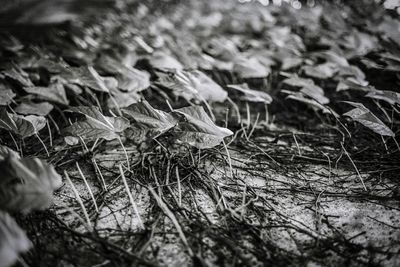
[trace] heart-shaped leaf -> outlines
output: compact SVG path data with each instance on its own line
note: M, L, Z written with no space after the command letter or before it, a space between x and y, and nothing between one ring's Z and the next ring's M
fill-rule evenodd
M147 132L146 136L147 135L153 138L158 136L164 133L175 126L177 124L177 120L171 115L163 111L155 109L146 101L143 101L139 103L133 104L127 108L123 109L122 111L126 116L134 121L134 123L130 125L134 130Z
M114 75L118 82L118 88L124 91L135 92L139 92L144 90L150 87L150 76L147 72L141 71L132 67L128 67L123 64L115 59L107 55L102 55L98 60L96 64L104 73L110 74Z
M68 105L69 103L64 87L61 83L54 83L46 87L41 87L37 86L31 87L23 87L26 92L31 94L35 96L39 99L48 101L64 105Z
M105 116L101 113L97 107L80 106L76 107L73 107L66 111L79 113L85 116L86 120L73 123L72 125L64 129L63 133L67 136L81 137L87 139L94 140L92 139L102 138L108 140L112 140L118 138L120 133L124 131L129 125L129 121L127 119L120 117L109 117Z
M199 101L207 101L224 102L227 97L227 92L210 78L202 72L197 70L187 71L181 71L177 70L169 73L158 72L159 79L156 83L164 87L171 89L174 94L178 96L182 97L188 101L195 99Z
M202 106L189 106L191 107L186 107L175 110L173 112L176 116L181 117L183 116L183 120L179 121L177 129L178 137L177 141L185 143L198 148L210 148L214 147L222 142L224 138L233 134L233 132L226 128L220 127L214 124L214 123L205 111Z
M7 213L3 211L0 211L0 260L0 267L8 267L13 265L17 261L19 254L25 252L30 249L31 243L27 237L25 233L18 225L12 217Z
M183 69L183 65L177 60L173 57L163 52L159 51L153 53L149 59L150 64L153 68L160 69L170 69L181 70Z
M271 70L266 67L259 62L257 58L253 57L249 58L242 57L238 57L235 61L234 63L233 70L238 76L244 79L255 78L263 78L268 77L269 73L270 75Z
M338 71L339 71L338 67L333 63L328 62L323 64L312 66L305 66L303 69L306 75L314 78L321 79L325 79L333 77L334 74Z
M20 158L14 155L16 153L9 153L0 163L0 171L2 175L0 179L0 209L12 211L20 211L24 213L30 212L32 210L48 208L51 204L53 191L62 186L61 176L55 171L54 167L37 158Z
M77 67L75 74L77 77L77 81L75 82L82 86L85 86L93 90L100 92L104 92L108 93L109 91L100 75L97 72L92 66L86 66L78 68Z
M362 104L360 103L353 102L347 101L343 102L351 105L355 108L343 114L345 116L347 116L356 121L375 132L375 133L379 134L383 136L387 136L394 137L395 135L392 130L388 127L377 117L367 108Z
M375 91L371 91L366 95L364 96L371 98L384 101L390 104L390 105L394 105L396 104L400 105L400 93L392 92L394 91L378 90L373 90Z
M45 116L49 114L52 110L54 108L53 105L47 102L38 103L28 102L22 102L22 103L18 105L15 109L16 112L20 114L27 115L34 115Z
M250 89L247 83L243 83L245 84L237 84L227 85L227 87L235 90L241 93L242 93L241 100L242 100L250 102L260 102L262 103L269 104L272 102L272 98L268 93L261 91L254 90Z
M320 110L324 113L326 114L330 114L336 117L339 117L339 115L335 112L332 110L328 108L323 104L320 103L314 99L309 98L302 92L294 92L286 90L283 90L280 92L285 93L289 95L285 98L295 100L303 103L306 104L312 108L316 110Z
M0 84L0 106L5 106L12 102L12 99L17 95L10 89L6 89L3 84Z
M15 67L8 70L2 71L2 74L6 77L10 79L22 87L29 87L34 86L27 73L20 68L19 67Z
M13 114L9 114L4 107L2 109L0 106L0 128L10 131L22 137L23 138L31 136L38 133L38 132L45 127L47 121L44 117L32 115L26 116L19 115Z

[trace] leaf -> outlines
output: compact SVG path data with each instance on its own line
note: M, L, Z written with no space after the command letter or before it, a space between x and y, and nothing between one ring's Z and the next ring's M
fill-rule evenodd
M111 96L107 101L107 106L110 108L124 108L129 106L135 103L137 103L141 100L141 96L136 92L123 92L118 89L116 89L111 91L112 98Z
M2 84L0 84L0 106L5 106L11 103L13 99L16 95L11 89L6 89L4 85Z
M390 105L394 105L396 104L400 105L400 93L397 93L392 91L382 90L373 90L375 91L371 91L364 97L367 97L375 99L384 101L390 104Z
M9 114L4 107L0 109L0 128L10 131L22 137L23 138L31 136L38 133L38 132L45 127L47 121L44 117L32 115L26 116L19 115L13 114Z
M4 160L0 162L0 171L2 175L0 179L0 209L2 209L15 212L16 211L27 213L33 210L39 210L47 208L51 205L53 198L53 191L61 187L62 183L61 177L55 170L53 166L37 158L22 158L17 157L11 152Z
M153 53L149 59L150 64L153 68L160 69L169 69L182 70L183 66L178 60L171 56L163 52L159 51L156 51L158 52Z
M306 75L314 78L321 79L325 79L333 77L335 73L339 70L335 64L327 62L327 63L322 64L314 66L307 66L303 67L303 69Z
M82 86L85 86L93 90L100 92L109 92L109 90L106 86L102 78L92 66L85 66L83 67L78 68L74 69L76 70L75 74L78 78L76 82L77 83Z
M171 115L163 111L155 109L145 100L141 102L130 106L128 108L122 109L123 114L135 122L130 126L135 130L147 132L152 138L156 137L166 132L177 124L177 120Z
M157 84L158 84L171 90L176 96L180 96L189 101L193 99L201 101L209 101L222 102L226 100L227 96L227 92L210 78L202 72L197 70L189 71L178 71L165 73L161 72L157 73L159 77Z
M69 102L64 88L62 84L60 83L54 83L50 85L48 86L50 87L40 87L36 86L32 87L23 87L26 92L34 95L39 99L48 101L64 105L69 105Z
M242 93L241 100L242 100L250 102L260 102L265 104L269 104L272 102L272 98L268 93L261 91L253 90L249 88L247 83L243 83L245 84L237 84L227 85L227 87L235 90L241 93Z
M354 102L347 101L343 101L343 102L351 105L355 108L343 114L345 116L347 116L356 121L375 132L375 133L379 134L383 136L387 136L394 137L395 135L392 130L388 127L366 107L363 104Z
M287 99L290 99L298 101L306 104L316 110L320 110L324 113L326 114L330 114L336 117L339 117L339 115L335 112L333 110L329 109L322 104L317 101L313 99L307 98L305 96L302 92L295 92L284 90L280 91L287 94L288 94Z
M302 78L297 76L298 75L294 75L282 81L282 83L295 87L306 87L311 85L315 85L313 80L311 79Z
M302 94L307 96L311 98L322 105L327 104L331 101L330 100L324 96L324 90L320 87L314 84L314 81L310 79L301 78L296 75L295 75L282 81L285 84L287 84L293 87L301 87L300 91ZM305 101L299 99L303 98L299 95L295 96L297 97L289 97L292 99L296 99L303 102ZM283 90L281 91L292 95L296 95L297 94L288 93L291 91Z
M16 112L20 114L27 115L34 115L45 116L49 114L52 110L54 108L53 105L47 102L36 103L30 102L22 102L22 103L18 105L15 109Z
M2 74L6 77L12 80L22 87L29 87L34 86L34 85L30 79L28 74L20 68L19 67L15 67L8 70L2 71Z
M19 257L19 254L28 251L32 245L25 233L18 225L12 217L7 213L3 211L0 211L0 260L0 267L7 267L11 266L16 262Z
M139 92L144 90L150 87L150 75L146 72L130 67L128 67L107 55L102 55L98 60L96 64L103 72L114 75L118 82L118 88L124 91L132 92Z
M239 57L234 61L233 72L235 72L239 77L244 79L255 78L263 78L268 77L269 73L270 75L271 70L266 67L259 62L256 57L247 58L243 57Z
M120 117L109 117L105 116L101 113L97 107L80 106L76 107L73 107L66 111L72 112L79 113L86 117L86 121L79 121L74 123L63 131L66 136L71 136L80 137L92 140L98 138L102 138L106 140L111 140L119 138L119 134L125 130L129 126L129 122L127 119Z
M179 121L178 126L177 132L179 136L177 141L182 142L201 149L204 148L210 148L214 147L222 142L224 138L233 134L233 132L226 128L219 127L213 122L205 111L202 106L193 106L189 107L186 107L179 109L173 111L173 114L184 117L184 120Z

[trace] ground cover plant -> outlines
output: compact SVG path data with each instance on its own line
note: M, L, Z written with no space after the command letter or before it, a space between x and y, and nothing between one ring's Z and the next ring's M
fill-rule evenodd
M391 1L324 2L304 1L106 1L101 5L90 0L69 10L46 3L23 15L13 8L0 22L0 266L341 266L398 266L400 262L400 186L399 182L400 158L399 134L400 116L400 21L396 9L388 10Z

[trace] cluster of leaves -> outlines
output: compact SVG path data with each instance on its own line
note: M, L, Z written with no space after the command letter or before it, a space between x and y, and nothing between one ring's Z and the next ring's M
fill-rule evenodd
M67 31L62 28L46 32L47 45L25 42L12 34L4 34L0 40L0 127L2 132L11 135L15 145L22 153L15 136L24 142L33 136L40 138L40 133L45 134L46 124L52 138L61 140L70 146L100 139L109 141L130 139L138 143L163 136L170 136L173 140L201 149L214 147L222 143L224 138L233 134L230 130L216 125L212 106L253 102L255 108L290 100L296 110L311 109L317 113L323 113L337 121L347 123L339 113L348 103L355 108L342 115L361 124L382 136L395 137L398 124L394 116L379 117L382 103L393 110L394 115L399 115L400 94L395 91L376 89L367 77L367 71L390 72L399 80L400 64L399 36L394 33L400 23L388 16L373 16L370 21L358 20L354 10L346 9L342 12L328 3L298 11L287 6L266 8L258 3L238 7L236 1L212 4L206 1L198 4L188 12L176 16L152 15L150 9L143 5L133 8L127 3L123 3L99 23L70 26ZM7 211L28 211L49 207L52 191L59 187L59 177L50 166L36 158L20 158L4 147L5 153L1 159L0 166L7 174L0 184L0 208ZM27 248L20 233L4 240L20 240L19 245L4 245L5 250L12 247L15 254ZM164 104L164 100L182 108L172 109L168 112L155 108ZM364 32L350 25L361 23L370 32ZM10 225L9 215L4 215L4 225ZM205 12L211 4L214 12ZM277 76L279 82L271 86ZM3 235L10 236L5 229Z
M60 175L55 171L54 167L37 158L20 158L18 153L5 146L0 146L0 172L2 173L0 181L0 255L1 261L0 266L8 266L15 262L19 253L27 251L31 246L30 242L23 231L7 212L21 212L25 214L35 210L40 210L48 208L52 203L53 195L53 191L61 187L62 183Z

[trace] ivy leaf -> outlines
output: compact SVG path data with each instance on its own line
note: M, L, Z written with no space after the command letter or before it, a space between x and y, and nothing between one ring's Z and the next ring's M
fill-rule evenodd
M315 85L313 80L311 79L303 78L296 76L298 75L294 75L290 77L283 80L282 82L285 84L289 85L293 87L306 87L311 85Z
M54 108L53 105L47 102L38 103L28 102L22 102L22 103L18 105L15 109L16 112L20 114L27 115L34 115L45 116L49 114L52 110Z
M7 213L3 211L0 211L0 257L1 261L0 263L0 267L8 267L13 265L17 261L19 254L27 251L31 248L31 243L27 237L25 233L18 225L12 217Z
M81 137L87 139L94 140L92 139L102 138L106 140L111 140L119 138L119 134L125 130L129 126L129 122L127 119L120 117L109 117L105 116L101 113L97 107L80 106L76 107L73 107L66 111L72 112L79 113L85 116L86 120L73 123L72 125L64 129L63 133L68 136Z
M392 92L394 91L380 90L373 90L375 91L371 91L366 95L364 96L371 98L384 101L390 104L390 105L394 105L396 104L400 105L400 93Z
M247 83L243 83L245 84L237 84L227 85L227 87L235 90L241 93L242 93L241 100L242 100L250 102L260 102L265 104L269 104L272 102L272 98L268 93L261 91L254 90L250 89Z
M171 56L163 52L159 51L156 51L158 52L153 53L149 59L150 64L153 68L160 69L169 69L182 70L183 66L178 60Z
M250 58L240 57L235 60L233 68L233 72L234 72L240 77L244 79L257 78L263 78L268 77L269 73L270 75L271 70L266 67L259 62L257 58L253 57Z
M82 86L85 86L93 90L100 92L104 92L108 93L109 91L100 75L97 72L92 66L83 66L85 67L76 68L76 70L75 74L77 77L76 83L77 83Z
M216 146L222 142L224 138L233 134L233 132L226 128L220 127L214 124L214 123L205 111L202 106L192 106L190 107L186 107L175 110L173 112L176 116L181 117L183 116L183 120L179 121L177 129L178 137L178 141L182 142L201 149L204 148L211 148Z
M343 115L351 118L351 119L360 123L366 127L370 129L376 133L383 136L387 136L394 137L395 135L392 130L388 127L366 107L363 104L354 102L347 101L343 101L343 102L351 105L355 108L343 114Z
M181 71L177 70L175 71L166 73L158 72L159 79L156 83L171 90L176 96L180 96L189 101L195 99L201 101L207 101L224 102L227 97L227 92L210 78L202 72L197 70L187 71Z
M326 114L330 114L336 117L339 117L339 115L335 112L332 110L327 108L324 104L320 103L314 99L307 98L305 94L302 92L294 92L286 90L282 90L281 92L288 94L287 99L290 99L301 102L307 105L316 110L320 110L324 113Z
M113 58L107 55L102 55L98 60L96 64L103 72L114 75L118 82L118 88L124 91L132 92L139 92L144 90L150 87L150 75L146 72L130 67L125 66L125 65Z
M16 95L11 89L7 89L3 86L5 85L0 84L0 106L5 106L12 102L12 100Z
M31 136L38 133L38 132L45 127L47 121L44 117L32 115L26 116L19 115L13 114L8 113L4 107L0 109L0 128L10 131L22 137L23 138Z
M325 79L333 77L334 74L339 70L337 66L333 63L328 62L326 63L314 66L305 66L303 69L306 75L314 78L321 79Z
M64 87L61 83L54 83L50 85L48 86L50 87L41 87L37 86L31 87L23 87L26 92L31 94L35 96L39 99L48 101L64 105L68 105L69 103Z
M29 87L34 86L27 73L20 68L19 67L15 67L8 70L2 71L2 74L6 77L10 79L22 87Z
M326 97L324 95L324 90L320 87L316 85L315 84L313 80L299 77L295 75L282 81L284 82L282 83L289 85L293 87L301 87L300 92L304 95L309 97L320 104L324 105L329 103L331 101ZM299 101L305 102L301 94L298 94L290 91L284 90L281 91L283 92L292 95L292 96L288 98L295 99ZM311 102L308 103L311 104Z
M11 211L19 211L26 213L35 210L48 208L51 204L53 199L53 191L61 187L62 183L61 177L55 170L53 166L37 158L18 158L14 153L10 153L0 163L0 170L2 174L0 181L0 209Z
M125 116L135 121L131 126L134 130L147 132L147 134L154 138L166 132L177 124L177 119L171 115L163 111L155 109L146 101L142 101L142 102L130 105L129 107L122 110Z
M123 92L118 89L111 90L111 92L112 97L110 97L107 101L107 106L110 108L124 108L129 106L140 101L141 97L137 92Z

